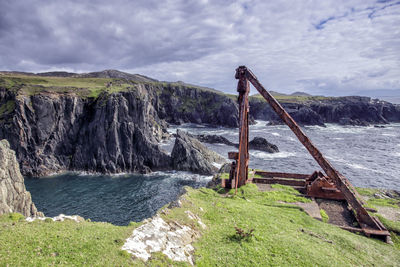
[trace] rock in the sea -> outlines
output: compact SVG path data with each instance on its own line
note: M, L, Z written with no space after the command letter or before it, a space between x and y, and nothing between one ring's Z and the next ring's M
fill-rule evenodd
M294 112L290 113L290 114L296 122L297 122L301 125L314 125L325 126L322 117L317 113L315 111L308 107L302 107L300 108Z
M25 216L43 216L43 213L37 211L37 209L32 201L30 193L25 189L24 180L20 172L19 165L16 159L15 152L9 148L10 146L7 140L1 140L0 143L0 214L15 212L21 213Z
M268 142L265 138L259 137L255 137L254 139L249 142L249 149L264 151L270 153L274 153L279 152L279 150L277 146L273 144Z
M339 120L339 124L343 125L360 126L369 126L369 123L363 120L358 119L342 118Z
M186 133L178 129L177 131L175 143L171 154L172 162L174 169L179 170L190 171L196 173L208 175L215 173L218 169L212 163L223 163L224 159L214 152L205 147L205 146L196 139L191 137Z
M273 144L268 142L265 138L260 137L256 137L251 141L249 143L249 149L253 150L266 151L264 152L274 153L279 152L279 150L277 146ZM191 137L197 138L199 141L212 144L217 143L223 144L231 146L239 147L239 144L231 142L226 138L222 136L218 135L188 135Z
M230 146L234 146L238 145L230 141L226 138L220 135L198 135L196 136L195 136L198 140L205 143L214 144L216 143L230 145Z

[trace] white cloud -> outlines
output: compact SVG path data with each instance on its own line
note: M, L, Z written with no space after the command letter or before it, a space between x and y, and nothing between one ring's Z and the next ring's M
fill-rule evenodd
M7 0L0 5L0 9L7 10L7 14L0 12L0 68L36 71L59 68L80 71L92 71L109 68L115 68L154 77L161 80L178 80L211 87L233 93L235 89L234 71L237 65L246 64L270 90L286 92L301 91L324 94L348 94L355 91L373 89L400 89L400 3L393 1L372 1L368 0L340 1L335 0L313 1L264 1L260 0L224 1L132 1L122 0L109 2L73 1L56 2L52 1L35 1L23 5Z

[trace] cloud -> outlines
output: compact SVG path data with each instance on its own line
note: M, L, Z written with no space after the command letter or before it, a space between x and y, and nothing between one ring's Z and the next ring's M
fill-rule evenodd
M71 0L67 1L35 0L20 1L2 0L0 4L0 69L28 71L43 71L59 69L74 71L93 71L112 68L142 74L162 80L174 81L178 80L215 88L233 93L236 89L233 70L239 65L248 65L268 89L284 92L302 91L325 94L345 94L356 90L389 89L400 88L400 34L398 28L400 24L400 2L363 0L343 1L332 0L320 1L264 1L260 0L218 1L187 1L181 0L153 1L133 1L123 0L107 1Z

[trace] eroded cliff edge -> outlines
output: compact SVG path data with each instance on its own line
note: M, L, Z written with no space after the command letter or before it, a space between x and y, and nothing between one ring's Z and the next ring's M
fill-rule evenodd
M100 72L101 76L75 77L45 77L33 75L0 74L0 139L7 139L15 152L21 167L22 174L28 176L41 176L65 170L97 172L102 173L137 172L146 173L152 171L173 169L172 158L157 145L162 140L168 138L167 124L199 123L217 126L238 127L238 107L235 96L224 94L214 90L181 83L169 83L141 78L121 76L117 73ZM298 123L306 125L322 125L327 122L336 122L351 123L355 121L375 123L400 122L400 106L381 101L374 101L369 98L352 98L298 97L293 99L285 97L278 99ZM264 100L256 97L250 97L250 114L252 118L275 121L277 117Z
M32 201L30 193L25 189L24 180L19 169L19 165L16 159L15 152L11 150L7 140L1 140L0 143L0 215L5 213L18 212L26 216L43 216L43 213L37 211L37 209Z

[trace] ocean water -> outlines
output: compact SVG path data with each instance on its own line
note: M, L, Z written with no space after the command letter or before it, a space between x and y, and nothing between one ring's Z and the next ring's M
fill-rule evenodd
M314 126L301 127L313 143L336 169L350 180L355 186L366 187L394 189L400 190L400 123L383 126L385 128L346 126L342 126L328 123L326 127ZM256 136L265 138L270 142L278 146L280 152L272 154L260 151L250 150L250 168L264 169L269 171L292 172L310 174L316 170L322 170L290 129L286 125L266 126L267 121L257 121L257 124L249 126L250 140ZM198 127L188 124L178 127L194 134L215 134L222 135L232 141L238 143L238 129ZM210 148L226 158L229 151L237 151L234 147L221 144L205 144ZM171 132L176 131L172 127Z
M36 179L25 179L25 183L27 190L31 192L32 198L37 208L49 217L54 217L62 213L69 215L80 215L86 219L90 218L93 221L103 221L112 223L118 225L127 225L131 221L137 222L154 215L163 206L176 199L183 191L183 186L190 186L196 188L204 186L211 180L212 176L204 176L183 172L157 172L147 175L136 175L131 174L121 175L90 175L75 173L69 173Z
M130 174L109 176L105 175L87 175L75 173L70 173L37 179L25 179L26 187L31 193L36 206L48 216L55 216L61 213L70 215L76 214L94 221L105 221L120 225L125 225L132 221L140 221L154 215L158 209L177 198L185 185L195 187L205 186L212 177L198 175L185 172L157 172L147 175L134 175ZM302 127L305 132L335 168L349 179L355 186L394 189L400 190L400 124L389 124L384 128L343 126L328 124L327 127L311 126ZM277 145L281 152L272 154L260 151L250 151L250 168L256 168L271 171L292 172L310 174L316 170L321 169L287 126L266 126L266 121L257 121L256 125L250 125L250 141L254 136L264 137L270 142ZM238 136L238 130L229 128L212 128L201 125L185 124L180 126L172 127L168 130L173 133L179 128L194 134L215 134L222 135L232 141L237 142ZM210 148L226 158L229 151L235 151L236 148L221 144L205 144ZM170 154L174 142L173 138L160 146Z

